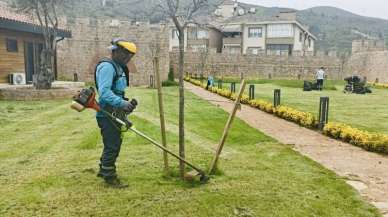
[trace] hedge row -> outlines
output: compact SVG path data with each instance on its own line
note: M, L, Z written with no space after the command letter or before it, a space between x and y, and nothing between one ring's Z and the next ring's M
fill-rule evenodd
M375 83L369 82L367 83L375 88L382 89L388 89L388 84L380 83Z
M354 128L348 125L340 123L331 122L326 125L323 131L324 134L331 137L354 145L362 148L369 151L380 153L388 154L388 136L382 134L372 133Z

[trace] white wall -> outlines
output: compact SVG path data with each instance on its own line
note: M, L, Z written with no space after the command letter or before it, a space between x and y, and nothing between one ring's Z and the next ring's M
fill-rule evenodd
M303 50L304 36L303 37L301 43L299 39L300 39L300 33L302 32L300 28L296 25L294 23L294 34L295 32L294 37L295 37L294 40L294 46L293 50L296 51L301 51Z
M179 41L178 37L177 37L173 39L172 36L172 31L176 29L174 28L170 28L169 32L168 30L169 38L168 36L169 40L169 51L172 51L173 49L173 47L179 47ZM188 36L187 28L185 30L184 45L185 51L187 47L187 34Z
M308 51L313 52L315 47L315 41L312 37L311 39L311 47L308 47Z
M246 54L249 47L262 47L260 48L264 50L266 49L265 45L266 39L265 41L266 33L266 26L264 25L244 25L243 28L243 36L242 34L243 40L243 54ZM258 27L262 28L262 37L260 38L249 38L249 28L251 28L252 27Z
M314 51L315 41L311 36L308 36L307 40L306 37L306 33L298 26L294 24L295 39L294 46L293 50L296 51L303 51L303 47L305 42L305 47L307 52L312 52ZM299 40L299 35L302 31L303 33L303 39L301 43ZM312 39L311 40L311 47L308 47L308 38Z

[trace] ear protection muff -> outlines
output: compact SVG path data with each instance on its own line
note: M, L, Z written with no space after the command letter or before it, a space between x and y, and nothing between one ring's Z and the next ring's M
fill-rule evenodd
M111 45L111 50L115 50L119 47L121 47L134 54L138 53L137 52L137 48L135 44L126 40L120 38L116 38L111 41L112 47Z
M111 43L112 47L111 48L112 51L118 49L118 46L119 48L118 42L122 41L126 41L120 38L115 38L113 39L112 39Z

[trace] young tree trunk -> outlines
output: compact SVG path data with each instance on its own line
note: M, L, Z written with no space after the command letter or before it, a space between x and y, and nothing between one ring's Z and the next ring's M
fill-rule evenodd
M53 76L52 57L52 52L54 51L47 49L43 49L41 55L41 60L40 64L39 71L34 75L33 84L36 89L50 89L53 81Z
M55 1L45 1L33 1L34 5L33 8L41 26L44 40L44 47L41 54L41 60L39 70L33 77L33 84L36 89L50 89L55 78L54 73L54 67L56 48L56 39L57 35L58 21L55 7L57 2Z
M183 158L185 158L185 144L184 137L185 139L184 130L184 84L183 80L184 70L184 32L183 28L178 30L179 32L179 67L178 71L179 73L179 156ZM185 167L185 166L184 162L180 161L179 167L180 169L180 173L181 177L184 177Z

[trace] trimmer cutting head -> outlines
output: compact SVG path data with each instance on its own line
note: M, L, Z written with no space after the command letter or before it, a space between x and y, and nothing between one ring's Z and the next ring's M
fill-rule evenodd
M191 182L195 181L199 181L202 185L203 184L207 183L210 179L204 172L199 172L194 170L186 173L185 172L184 179L187 181Z

